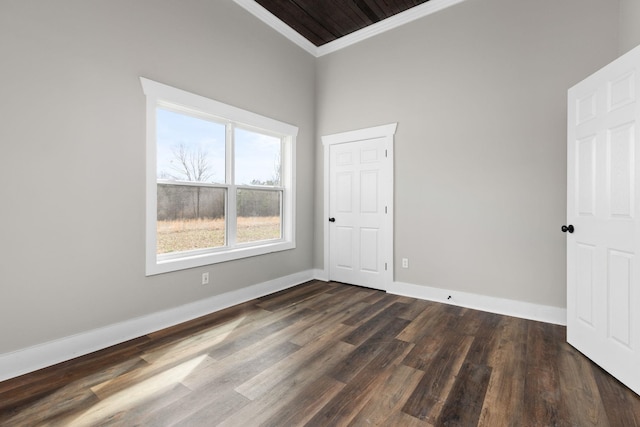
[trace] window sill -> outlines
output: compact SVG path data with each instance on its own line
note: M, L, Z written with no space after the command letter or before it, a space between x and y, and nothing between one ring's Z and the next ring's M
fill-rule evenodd
M221 252L213 252L162 260L158 260L157 256L147 262L146 276L154 275L176 271L240 259L282 251L295 248L295 242L279 241L277 242L269 242L262 245L232 249Z

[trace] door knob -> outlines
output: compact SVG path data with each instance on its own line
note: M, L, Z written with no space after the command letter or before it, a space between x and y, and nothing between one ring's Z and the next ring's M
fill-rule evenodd
M329 218L329 222L335 222L336 221L334 217L330 217L332 218Z
M563 225L561 228L562 232L566 232L573 233L575 229L573 225L567 225L569 226Z

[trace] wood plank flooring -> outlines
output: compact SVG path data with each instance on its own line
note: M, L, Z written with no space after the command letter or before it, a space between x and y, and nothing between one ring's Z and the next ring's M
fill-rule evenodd
M313 281L45 369L0 383L0 426L462 426L581 426L640 427L640 398L565 343L563 327L398 296L342 284Z

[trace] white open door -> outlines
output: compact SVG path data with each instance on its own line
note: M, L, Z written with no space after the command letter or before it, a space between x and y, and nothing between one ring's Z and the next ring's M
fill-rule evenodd
M568 95L568 178L567 223L562 229L567 232L567 341L634 391L640 395L640 166L639 134L640 104L637 99L640 82L640 46L623 56L570 89Z
M393 279L392 263L393 259L393 218L392 213L393 191L393 164L392 153L395 124L332 135L324 137L327 180L325 218L326 223L325 244L325 261L329 280L385 290Z

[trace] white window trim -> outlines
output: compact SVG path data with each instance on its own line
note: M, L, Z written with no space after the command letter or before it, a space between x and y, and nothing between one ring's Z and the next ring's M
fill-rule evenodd
M297 127L198 95L141 77L142 90L146 96L147 121L146 126L146 272L147 276L276 252L295 248L295 144L298 131ZM164 102L189 112L209 114L243 128L254 129L283 137L281 186L274 189L283 189L282 212L282 238L276 241L256 242L249 246L239 246L232 248L217 248L210 251L195 251L184 256L159 260L157 254L157 211L156 132L156 108Z

